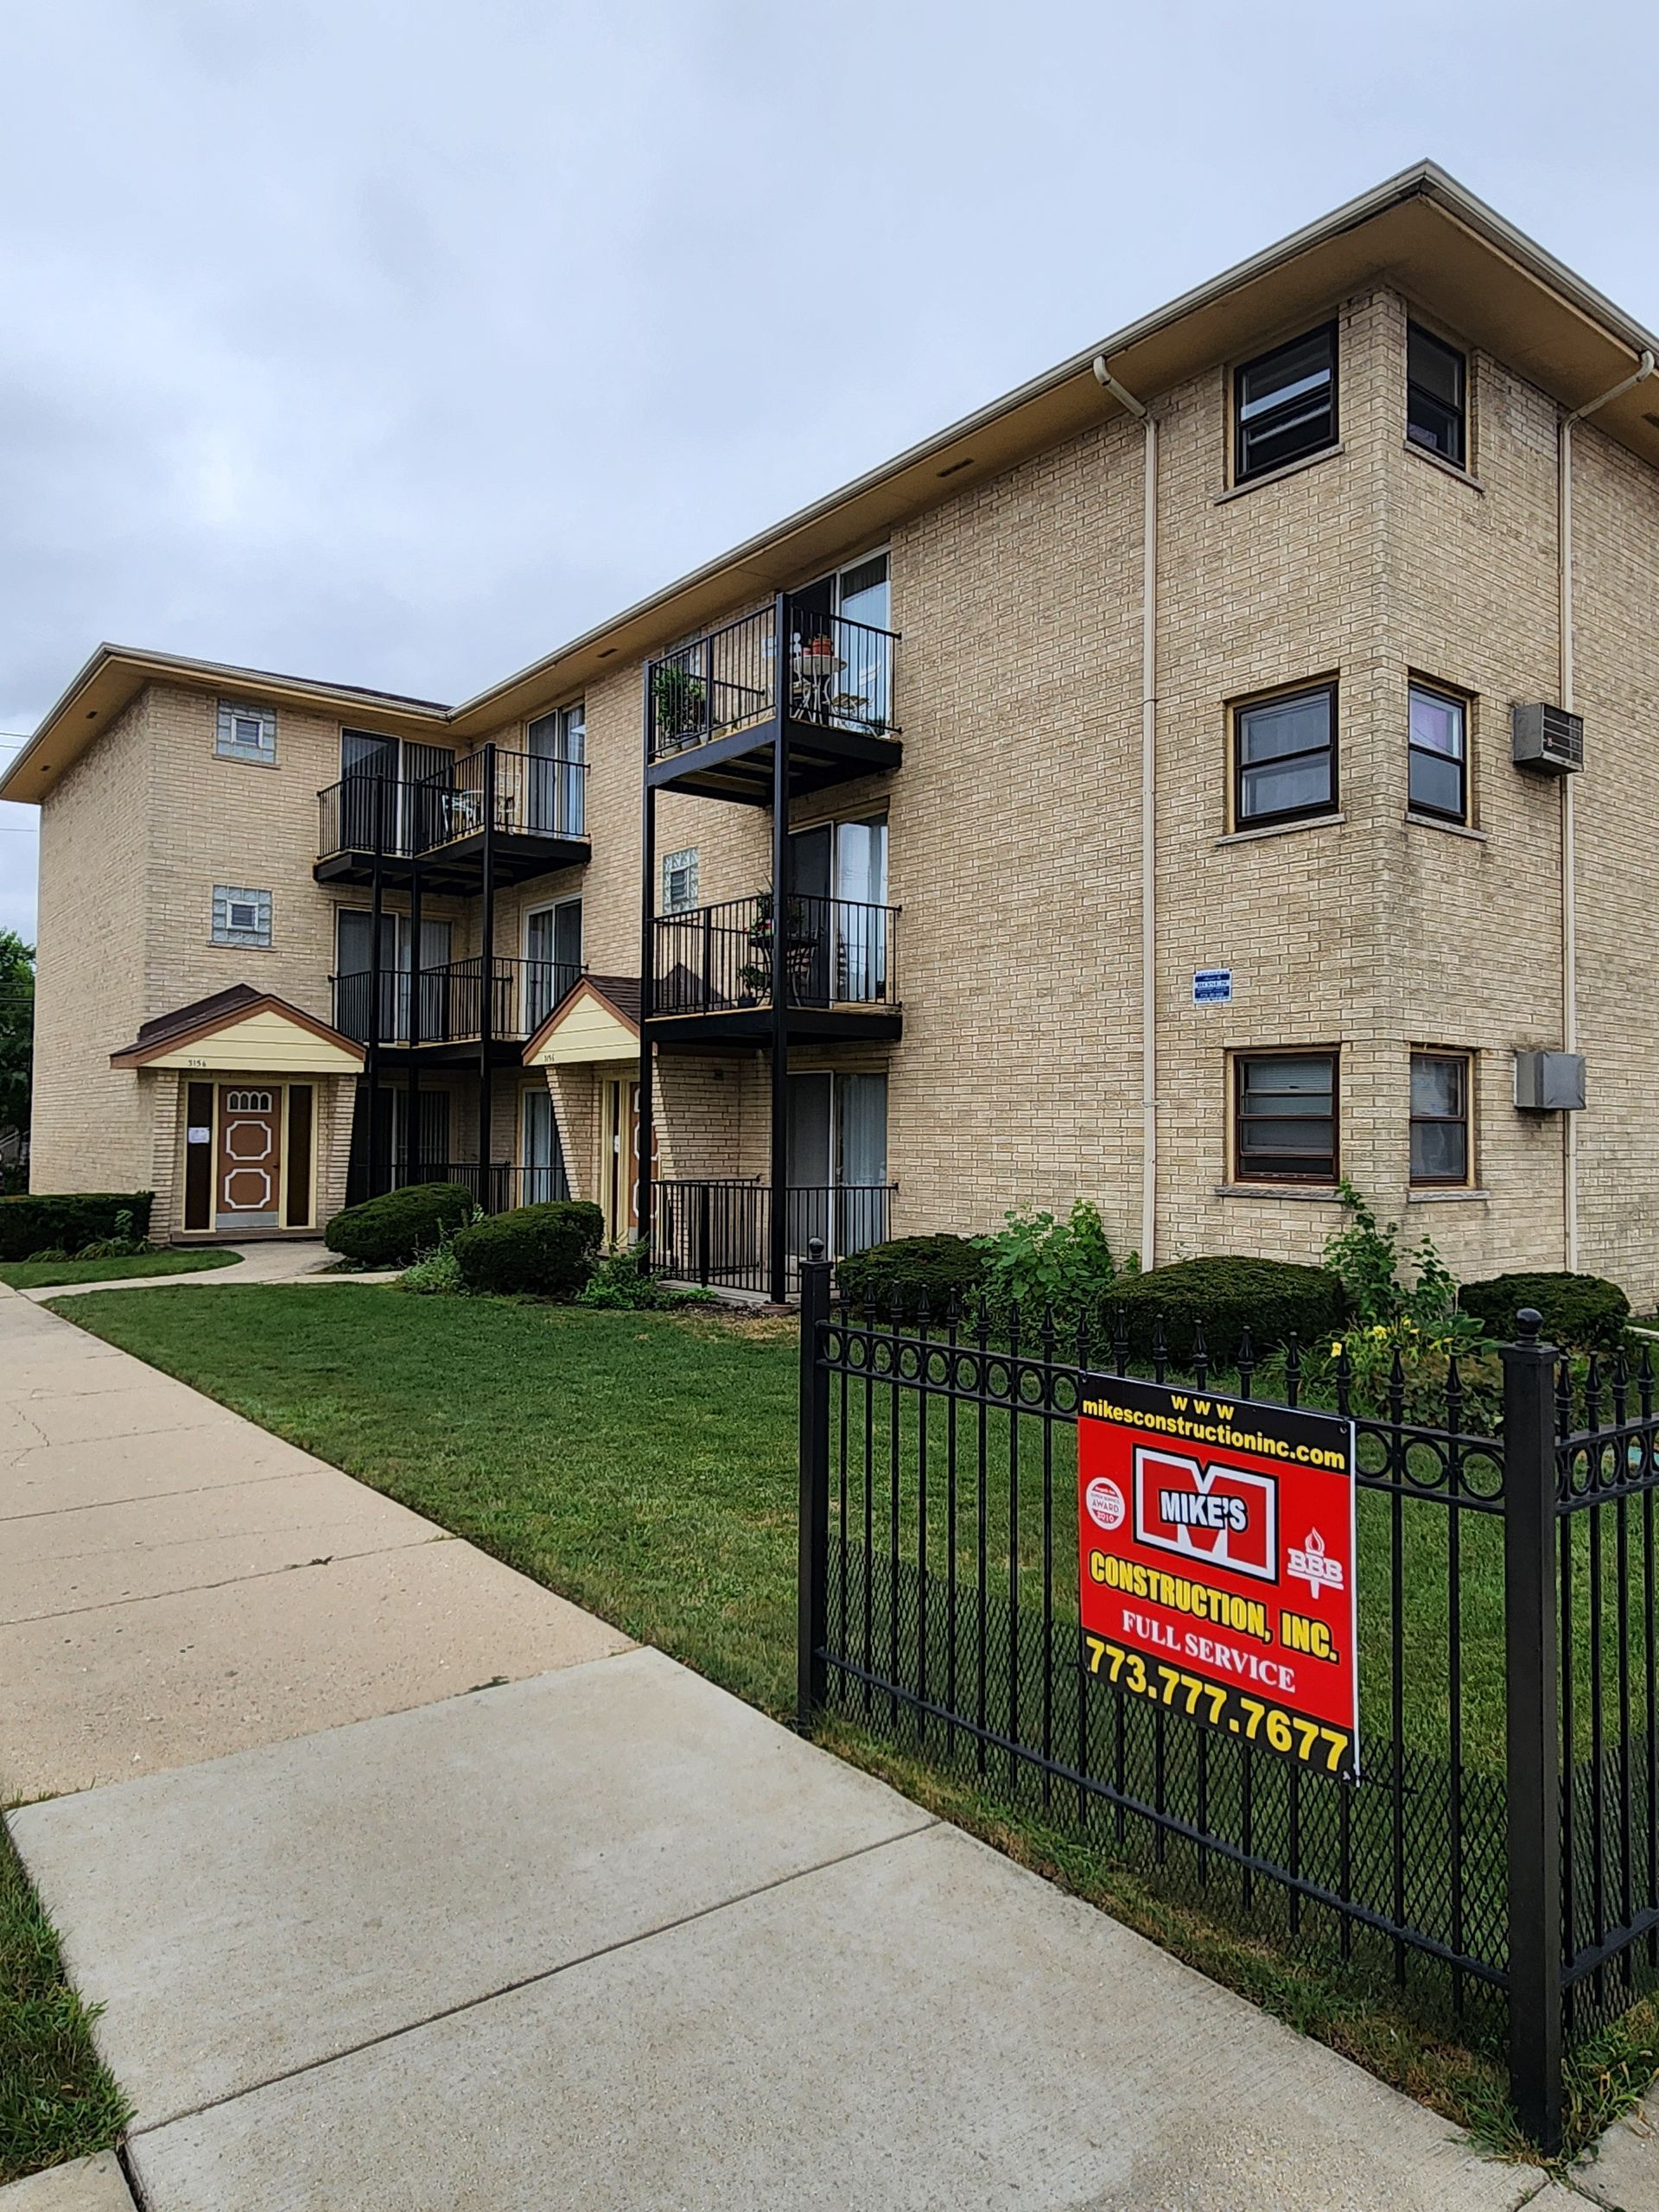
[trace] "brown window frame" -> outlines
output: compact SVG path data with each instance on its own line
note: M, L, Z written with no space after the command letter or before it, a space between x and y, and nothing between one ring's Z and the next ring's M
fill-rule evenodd
M1231 1164L1233 1182L1238 1185L1299 1185L1319 1188L1335 1187L1341 1177L1340 1128L1340 1048L1334 1046L1310 1046L1238 1050L1232 1054L1232 1097ZM1318 1115L1277 1117L1246 1115L1244 1103L1247 1086L1247 1070L1253 1065L1268 1061L1303 1061L1325 1059L1330 1065L1330 1128L1329 1171L1303 1173L1277 1170L1272 1173L1253 1172L1246 1166L1245 1132L1251 1124L1274 1118L1326 1119Z
M1332 677L1284 686L1233 702L1230 709L1231 766L1231 830L1237 833L1325 817L1339 810L1339 684L1337 677ZM1327 738L1325 744L1278 758L1311 760L1322 756L1328 760L1328 789L1324 798L1296 806L1249 813L1244 811L1248 770L1271 765L1268 762L1247 764L1244 759L1243 729L1248 717L1267 709L1320 696L1327 700Z
M1474 1054L1460 1048L1414 1047L1409 1054L1408 1103L1408 1181L1413 1189L1462 1189L1472 1186L1474 1165L1474 1128L1473 1125ZM1452 1061L1459 1064L1462 1069L1460 1113L1453 1116L1421 1114L1416 1110L1410 1090L1411 1080L1419 1060ZM1419 1124L1433 1127L1457 1126L1463 1130L1463 1168L1457 1175L1419 1173L1412 1150L1411 1139Z

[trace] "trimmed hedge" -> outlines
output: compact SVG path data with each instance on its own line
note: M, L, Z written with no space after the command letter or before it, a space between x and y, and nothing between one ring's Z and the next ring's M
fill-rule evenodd
M1209 1357L1221 1365L1232 1364L1247 1325L1257 1355L1281 1347L1293 1338L1306 1346L1343 1328L1346 1298L1340 1279L1323 1268L1240 1256L1219 1256L1180 1262L1116 1281L1107 1302L1123 1310L1132 1354L1140 1358L1150 1357L1157 1320L1162 1319L1170 1361L1183 1365L1191 1358L1197 1326L1202 1325Z
M1559 1272L1516 1273L1463 1286L1459 1294L1461 1308L1480 1320L1490 1335L1504 1342L1514 1338L1516 1312L1529 1306L1541 1313L1543 1338L1571 1351L1611 1351L1618 1348L1630 1313L1629 1300L1614 1282L1592 1275Z
M567 1300L573 1299L588 1280L603 1237L604 1224L601 1208L589 1202L561 1201L527 1205L477 1223L457 1234L452 1247L464 1283L468 1290L501 1294L524 1293Z
M899 1311L907 1317L916 1313L925 1290L931 1315L942 1315L948 1307L954 1291L965 1304L977 1297L985 1279L985 1261L969 1240L946 1232L895 1240L845 1256L837 1262L836 1274L840 1291L853 1305L879 1315L890 1312L896 1293Z
M125 1211L131 1215L130 1235L141 1240L148 1235L154 1194L143 1192L130 1193L32 1193L0 1198L0 1262L25 1259L38 1249L56 1249L74 1252L89 1244L117 1236L116 1215Z
M405 1186L340 1211L328 1222L324 1234L328 1249L365 1266L385 1268L408 1266L441 1243L445 1233L460 1229L472 1219L475 1203L472 1193L458 1184L433 1184Z

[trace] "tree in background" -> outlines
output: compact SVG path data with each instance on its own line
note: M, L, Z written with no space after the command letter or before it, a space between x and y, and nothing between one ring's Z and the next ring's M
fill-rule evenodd
M13 931L0 928L0 1133L13 1128L25 1134L29 1126L35 983L34 950Z

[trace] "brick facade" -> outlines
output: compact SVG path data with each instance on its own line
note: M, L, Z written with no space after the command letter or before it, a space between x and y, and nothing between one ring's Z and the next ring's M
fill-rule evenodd
M1564 1264L1562 1117L1522 1116L1510 1103L1513 1052L1562 1042L1561 788L1510 764L1510 704L1558 697L1557 402L1487 353L1470 349L1470 469L1440 466L1405 439L1406 299L1381 284L1328 303L1338 323L1340 446L1273 480L1229 486L1230 375L1221 363L1152 396L1160 438L1157 816L1158 1257L1227 1250L1313 1258L1338 1217L1330 1194L1241 1189L1230 1162L1230 1056L1252 1048L1334 1047L1340 1052L1342 1166L1384 1214L1433 1236L1459 1274ZM894 525L888 544L904 766L797 804L791 823L887 814L890 899L899 906L904 1033L892 1046L797 1049L791 1067L885 1070L897 1232L992 1226L1006 1208L1097 1202L1120 1254L1141 1241L1141 620L1143 435L1103 404L1101 423ZM327 1020L337 907L367 897L315 885L316 791L339 774L339 715L282 711L275 769L215 760L211 690L157 681L59 783L44 810L35 1179L43 1188L167 1181L162 1099L107 1063L140 1020L237 980L258 982ZM1577 705L1586 719L1588 770L1576 779L1580 1028L1591 1090L1578 1129L1581 1266L1615 1276L1640 1304L1659 1297L1659 1119L1630 974L1655 902L1659 648L1652 632L1659 478L1590 422L1575 435ZM640 660L586 688L588 865L499 892L495 950L522 957L531 908L579 895L588 967L626 976L639 968ZM1338 686L1338 796L1333 818L1239 836L1229 815L1230 707L1252 694L1316 677ZM659 1175L766 1176L769 1171L766 1058L737 1052L658 1060ZM1428 1198L1408 1185L1408 1057L1424 1046L1475 1054L1474 1185ZM1407 683L1416 676L1470 697L1471 818L1460 829L1407 819ZM670 791L658 805L658 853L696 847L702 903L753 893L770 874L767 815ZM613 1062L545 1074L573 1191L603 1198L610 1167L603 1084L630 1071ZM251 954L208 944L211 886L227 881L273 890L273 946ZM492 1156L519 1160L522 1077L496 1086ZM453 1142L464 1158L476 1147L476 1084L448 1075ZM327 1201L342 1194L349 1084L331 1101ZM427 902L453 918L456 957L479 949L480 901ZM1193 1006L1193 970L1231 968L1231 1005ZM522 717L489 733L503 747L524 748Z

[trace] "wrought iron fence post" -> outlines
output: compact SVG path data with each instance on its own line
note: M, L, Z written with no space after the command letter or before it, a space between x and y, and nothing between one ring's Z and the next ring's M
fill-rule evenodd
M1559 1733L1556 1563L1555 1349L1539 1341L1541 1314L1528 1307L1516 1315L1517 1341L1503 1347L1504 1536L1509 1999L1509 2059L1511 2094L1522 2124L1545 2149L1559 2147L1562 2127L1562 1904L1560 1878L1561 1758Z
M698 1260L697 1280L701 1287L708 1288L711 1276L711 1224L712 1195L711 1186L705 1181L698 1185L697 1221Z
M797 1727L809 1735L824 1700L826 1681L824 1650L827 1637L827 1557L829 1536L829 1390L821 1363L821 1333L829 1316L831 1269L822 1241L814 1237L800 1268L799 1452L798 1675Z

